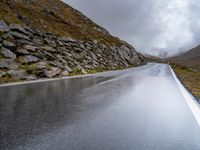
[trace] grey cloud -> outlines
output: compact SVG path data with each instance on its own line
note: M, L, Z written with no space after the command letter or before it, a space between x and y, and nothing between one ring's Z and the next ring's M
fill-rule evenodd
M147 54L158 55L159 52L165 50L171 55L183 50L191 48L195 46L200 43L200 17L199 13L200 5L197 0L133 0L69 0L62 0L78 9L97 23L102 26L109 30L112 34L121 38L122 39L127 41L133 45L137 50Z

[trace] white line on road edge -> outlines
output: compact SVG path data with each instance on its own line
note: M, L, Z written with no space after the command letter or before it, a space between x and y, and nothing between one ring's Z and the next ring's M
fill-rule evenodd
M87 77L91 77L105 75L109 75L111 73L120 72L128 70L133 69L144 67L145 66L139 66L137 67L124 69L122 70L112 70L108 71L100 72L93 74L86 74L80 75L70 76L53 78L49 79L43 78L45 79L38 79L30 81L24 81L18 82L8 83L2 84L1 83L0 88L2 87L13 86L18 85L22 85L36 83L48 82L52 81L56 81L70 79L78 78Z
M96 85L101 85L115 81L120 79L128 77L128 75L123 75L125 76L119 77L105 81L98 84Z
M174 78L177 84L185 99L185 101L186 101L194 116L199 126L200 126L200 106L199 108L198 104L195 99L186 89L182 84L178 78L177 77L172 68L169 66L173 75Z
M132 68L129 68L121 70L112 70L108 71L100 72L94 74L90 74L78 75L72 76L60 77L48 79L38 79L30 81L24 81L18 82L8 83L2 84L1 83L0 88L2 87L13 86L18 85L22 85L36 83L46 82L55 81L70 79L76 78L89 77L97 76L106 75L112 73L124 71L132 69L140 68L146 66L145 64L144 66L140 66Z
M89 74L79 75L71 76L61 77L46 79L40 79L29 81L16 82L10 83L1 84L0 87L13 86L18 85L22 85L35 83L39 83L52 81L56 81L70 79L76 78L89 77L100 75L103 75L114 71L104 71L106 72L101 72L93 74Z

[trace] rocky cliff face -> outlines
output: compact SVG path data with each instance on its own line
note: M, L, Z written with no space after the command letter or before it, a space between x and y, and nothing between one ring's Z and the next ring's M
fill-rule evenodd
M1 11L0 16L0 82L16 81L23 80L32 80L40 78L51 78L78 74L93 73L101 71L120 69L127 68L131 66L136 66L142 63L142 56L136 52L132 46L118 38L114 37L105 29L99 26L80 12L59 0L0 0L0 7Z
M13 81L26 80L32 80L45 77L50 78L57 76L65 76L77 74L94 73L99 71L112 70L118 69L127 68L131 66L136 66L142 63L142 57L137 53L133 47L125 42L122 42L121 46L114 45L110 46L100 43L96 40L90 41L78 40L65 36L60 36L53 33L46 32L26 26L27 25L11 24L8 26L2 19L0 22L0 79L1 82Z

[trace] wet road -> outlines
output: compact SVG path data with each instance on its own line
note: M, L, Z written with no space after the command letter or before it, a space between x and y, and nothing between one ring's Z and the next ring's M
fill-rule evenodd
M75 78L56 81L26 84L0 87L0 149L5 150L101 150L200 150L200 128L180 89L176 83L169 67L163 64L149 64L142 67L121 71L112 72L86 77Z

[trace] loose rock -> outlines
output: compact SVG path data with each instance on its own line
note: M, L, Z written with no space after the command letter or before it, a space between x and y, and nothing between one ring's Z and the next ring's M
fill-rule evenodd
M10 27L11 30L20 32L21 33L28 35L28 33L22 26L15 24L11 24Z
M0 60L0 69L17 69L18 68L18 64L15 62L13 61L15 60L9 59L2 59L4 60Z
M8 49L3 47L2 49L1 47L0 54L2 54L5 58L9 58L14 59L16 58L16 56L13 52Z
M55 77L57 75L61 73L61 69L57 67L51 67L51 69L50 70L46 70L45 72L45 76L49 78Z
M68 76L69 74L70 73L66 70L67 71L64 71L60 74L63 76Z
M27 73L23 70L10 70L6 73L14 80L34 80L38 78L34 75L31 75Z
M56 52L56 50L51 47L47 46L42 47L43 50L50 52Z
M24 48L25 49L28 51L30 51L35 52L38 48L38 47L30 45L25 45Z
M5 32L9 31L9 26L2 20L0 20L0 30L1 32Z
M67 71L71 73L72 72L72 68L68 66L65 66L65 68Z
M18 49L15 51L17 55L29 55L30 53L25 49Z
M35 66L37 70L41 70L46 69L48 65L47 64L46 62L38 62L38 64L37 62Z
M16 50L16 45L12 42L4 40L3 41L3 46L8 49L13 51Z
M26 55L28 56L23 56L19 57L19 59L20 63L24 64L38 62L39 60L40 59L36 57L31 55Z
M2 71L0 71L0 78L5 76L6 74L6 72Z
M81 68L81 72L84 74L87 74L86 70L82 69Z
M16 32L10 32L12 36L16 38L17 39L24 39L30 41L30 38L27 36L23 34Z

